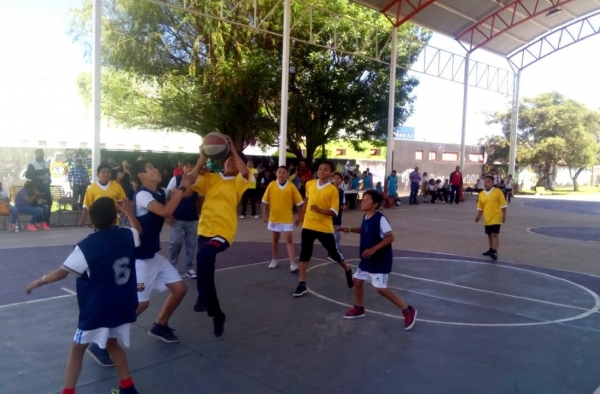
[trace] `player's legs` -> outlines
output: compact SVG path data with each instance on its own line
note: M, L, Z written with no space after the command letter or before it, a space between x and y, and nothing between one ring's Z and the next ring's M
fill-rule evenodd
M70 352L68 357L65 375L64 388L74 390L79 376L82 368L83 357L88 346L88 344L80 344L73 342L71 346Z
M278 246L280 238L280 232L276 231L272 231L272 241L271 248L272 256L272 260L277 260L278 256Z
M109 353L111 358L114 362L115 368L119 378L119 389L127 392L136 393L130 373L125 351L119 344L117 338L108 338L106 345L106 349Z
M246 213L246 210L249 198L250 198L251 189L248 189L243 193L242 198L242 205L241 210L240 217L244 217Z
M491 246L493 250L497 251L499 246L499 234L497 233L492 233L491 235L490 233L491 239Z
M186 255L185 259L186 265L186 273L188 277L192 279L198 277L194 269L195 256L194 252L198 242L197 231L198 221L190 221L188 222L184 222L185 251Z
M341 232L339 231L335 231L335 230L339 229L340 226L336 225L334 225L334 237L336 246L337 249L340 250Z
M414 325L416 320L417 312L414 308L409 305L392 290L387 287L387 283L389 275L387 274L369 274L371 279L370 280L378 293L387 299L399 308L401 309L404 319L404 324L405 330L410 330Z
M394 291L388 288L377 288L376 291L394 304L402 310L407 310L408 306L404 301L404 300L397 295Z
M291 265L295 265L295 246L293 240L293 232L289 231L287 231L283 233L285 238L286 246L287 251L289 260Z
M179 280L178 282L168 283L166 285L170 292L157 318L156 323L163 325L167 325L170 318L185 296L187 292L187 285L183 281Z
M363 307L364 287L364 280L362 279L355 278L353 279L354 283L353 294L354 301L354 305L358 307Z
M306 229L302 229L301 234L301 244L300 261L300 265L299 282L305 282L308 265L313 253L314 242L317 238L317 232L312 230Z
M256 209L258 200L259 192L257 188L253 189L249 189L250 193L251 212L253 217L256 217L257 215Z
M343 268L346 273L350 272L351 275L352 271L346 263L344 257L339 250L336 245L335 238L333 233L318 233L318 240L327 251L329 256L332 260L336 262ZM352 287L350 283L352 283L352 277L350 276L350 282L348 287Z

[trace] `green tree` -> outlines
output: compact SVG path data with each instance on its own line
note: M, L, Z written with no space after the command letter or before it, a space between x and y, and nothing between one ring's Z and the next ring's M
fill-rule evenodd
M575 192L578 190L578 178L581 172L599 162L600 146L600 113L589 109L574 100L567 99L561 94L555 92L542 94L534 98L525 98L520 105L519 126L517 133L517 160L520 165L531 166L539 171L538 186L544 186L557 166L566 166L569 170ZM511 112L488 114L488 124L501 124L503 135L499 136L488 137L485 142L488 153L489 160L508 163L509 139L511 124Z
M278 140L281 73L281 39L271 35L258 33L244 27L174 10L151 3L128 0L105 0L103 30L103 112L124 126L177 131L190 131L203 135L216 129L231 136L238 149L257 142L268 146ZM301 157L304 146L309 160L317 148L332 140L344 139L359 147L361 141L385 143L387 117L388 67L380 63L295 42L291 47L288 143L290 151ZM383 48L387 39L376 31L390 31L389 22L380 14L342 0L316 0L313 5L331 9L354 20L328 18L327 14L298 20L294 27L294 36L326 46L336 34L357 34L375 38L371 44ZM402 123L412 112L411 91L418 82L399 69L396 91L396 124ZM399 60L407 59L410 48L412 62L428 37L428 33L407 24L399 29ZM75 10L71 33L78 42L89 45L91 9L88 1L80 8ZM251 2L232 1L229 9L235 9L229 17L245 25L252 22ZM194 5L196 10L210 14L219 14L220 1L202 0ZM273 31L281 31L282 17L279 8L263 26ZM85 97L89 97L89 77L83 76L79 80L80 90ZM293 2L293 14L297 17L306 11L306 5ZM258 5L267 9L276 4L276 0L259 0ZM320 31L318 38L309 37L310 22L314 31ZM389 59L389 53L383 52L382 60Z

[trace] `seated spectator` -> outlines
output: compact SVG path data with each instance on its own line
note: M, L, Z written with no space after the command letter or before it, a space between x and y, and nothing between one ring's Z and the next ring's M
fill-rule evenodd
M443 185L441 179L437 179L435 182L436 192L434 199L435 201L444 202L443 197Z
M353 190L357 190L359 189L360 179L358 175L356 173L352 175L351 184L351 189Z
M383 194L383 187L381 182L377 182L375 189L377 192Z
M426 187L426 192L425 196L430 196L430 203L434 204L436 202L437 196L437 190L434 179L430 179Z
M18 211L16 207L11 205L9 196L7 191L3 189L2 181L0 184L0 215L9 215L9 232L17 232L18 230L16 225L18 217Z
M451 192L451 188L449 183L449 179L447 178L444 180L444 184L442 186L442 197L444 202L448 203L449 201L450 196Z
M32 216L30 222L27 226L26 229L33 232L40 228L46 230L50 230L49 225L45 218L49 217L49 207L46 203L46 200L42 199L42 195L35 187L31 181L27 181L21 190L16 194L15 203L19 213L28 214Z
M351 179L350 176L346 175L346 177L345 175L343 181L340 186L340 187L343 191L347 191L352 189Z

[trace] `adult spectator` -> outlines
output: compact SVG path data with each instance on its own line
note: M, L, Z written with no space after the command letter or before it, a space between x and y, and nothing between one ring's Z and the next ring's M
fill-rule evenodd
M288 180L295 185L298 190L300 190L301 185L300 184L300 180L296 173L296 169L294 165L293 164L289 166L289 176ZM294 204L294 210L296 210L296 206Z
M83 202L87 188L90 183L89 175L87 169L84 167L82 158L77 158L74 166L70 170L68 176L72 192L72 196L77 202L77 209L82 210Z
M412 204L418 205L419 203L417 201L417 196L419 191L421 180L421 175L419 172L419 168L418 166L414 168L414 171L409 174L409 178L411 185L411 189L409 199L409 205L414 205Z
M42 195L42 199L44 199L46 204L50 207L52 206L52 197L50 189L51 179L49 165L44 159L44 149L37 149L35 152L35 158L28 166L25 175L26 179L30 180L34 188ZM47 219L49 218L49 212Z
M115 159L113 158L109 158L108 161L108 165L110 166L111 170L111 180L114 181L118 178L117 177L119 171L119 167L116 163Z
M299 166L297 170L297 174L301 181L302 184L302 182L306 182L312 179L312 173L311 171L306 164L305 161L300 161Z
M451 188L450 203L454 202L455 204L459 204L460 191L463 186L463 177L460 171L460 166L456 166L455 171L450 174L450 184Z
M121 165L120 170L123 174L123 176L121 180L121 185L127 196L130 192L132 179L129 170L129 166L130 166L127 160L123 160Z
M180 159L179 158L177 165L177 166L173 171L173 177L175 177L182 176L184 173L184 168L185 164L184 160Z
M10 204L10 199L7 191L3 187L2 182L0 182L0 215L9 215L9 232L17 232L18 230L16 225L18 217L18 209Z
M43 194L38 191L32 181L28 181L17 194L15 200L15 204L19 213L27 214L31 215L31 219L26 228L29 231L35 232L39 228L46 230L50 230L48 220L50 213L49 207L43 198Z

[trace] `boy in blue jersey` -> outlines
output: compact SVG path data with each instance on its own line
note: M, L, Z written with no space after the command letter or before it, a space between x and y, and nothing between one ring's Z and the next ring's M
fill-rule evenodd
M29 284L26 289L27 294L38 287L64 279L71 273L77 276L76 285L79 314L78 326L70 352L67 364L63 394L74 394L76 385L82 366L83 356L89 344L93 343L109 352L119 377L119 394L137 394L131 378L125 353L117 341L121 340L128 348L130 340L130 324L136 321L136 310L138 306L134 252L139 243L140 226L133 212L133 206L125 199L119 209L130 221L132 228L125 229L113 226L118 214L113 198L101 197L91 205L89 212L94 227L99 230L78 243L60 268L45 275Z
M354 276L354 306L343 317L347 319L361 318L365 316L365 310L363 304L363 285L365 281L370 281L379 293L401 309L404 316L404 321L405 330L410 330L414 325L416 319L417 311L406 303L392 290L387 287L388 276L392 269L393 258L392 245L394 238L391 227L387 219L379 210L383 198L382 194L372 190L364 192L360 210L365 212L361 227L341 227L337 230L349 233L360 233L360 264Z

